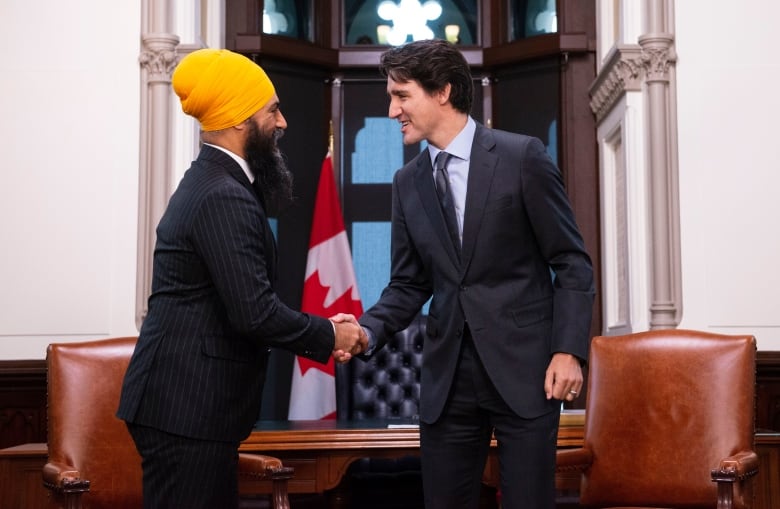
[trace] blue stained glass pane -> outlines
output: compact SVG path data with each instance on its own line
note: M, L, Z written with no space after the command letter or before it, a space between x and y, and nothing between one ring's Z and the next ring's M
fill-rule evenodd
M356 275L357 283L363 309L367 309L378 301L382 291L389 281L391 264L390 255L390 234L391 226L389 222L353 222L352 227L352 241L353 263ZM428 314L430 299L424 305L422 310L423 314Z
M352 155L352 183L361 184L392 183L393 174L403 165L403 139L397 121L383 117L366 117L364 121L364 127L359 130L356 136L355 143L356 150Z
M553 120L550 124L548 132L548 144L546 148L549 155L555 164L558 165L557 156L557 121Z
M378 301L380 295L389 280L390 272L390 222L353 222L352 227L352 240L353 262L363 309L367 309Z

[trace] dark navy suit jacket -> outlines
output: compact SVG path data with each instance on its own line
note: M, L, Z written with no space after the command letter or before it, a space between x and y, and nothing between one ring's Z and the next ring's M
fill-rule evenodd
M158 226L154 260L152 290L146 317L124 381L117 417L136 423L189 437L212 440L238 441L247 437L258 417L270 347L280 347L321 362L327 361L334 347L334 329L327 319L293 311L280 301L273 289L276 253L274 240L261 201L240 166L227 154L206 144L179 184Z
M546 154L543 144L536 138L490 129L478 124L473 143L469 169L460 262L448 234L435 191L429 154L425 150L396 173L393 181L391 278L378 303L364 313L359 321L373 332L378 350L393 333L406 327L432 294L427 324L421 378L420 419L430 424L438 418L446 401L455 372L464 329L467 323L480 357L500 395L519 416L533 418L560 408L560 402L546 399L543 387L545 372L553 352L565 352L587 360L594 289L592 269L557 167Z

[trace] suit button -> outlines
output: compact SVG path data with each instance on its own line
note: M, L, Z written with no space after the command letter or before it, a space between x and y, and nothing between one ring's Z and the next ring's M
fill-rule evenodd
M467 287L463 285L462 285L458 288L462 291L466 291L467 289Z
M462 335L462 329L461 331L460 329L456 331L456 337L461 337Z

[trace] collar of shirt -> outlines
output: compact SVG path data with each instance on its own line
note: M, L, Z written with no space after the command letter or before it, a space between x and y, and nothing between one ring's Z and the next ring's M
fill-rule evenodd
M250 169L247 162L242 158L229 150L217 145L212 144L208 143L204 143L204 144L222 151L228 155L238 163L246 175L250 182L250 183L254 183L255 178Z
M470 160L470 155L476 128L476 124L472 117L469 116L466 124L461 131L444 150L459 160L467 162ZM429 154L431 158L431 165L434 166L434 162L436 157L441 150L429 144ZM451 160L450 164L455 161Z

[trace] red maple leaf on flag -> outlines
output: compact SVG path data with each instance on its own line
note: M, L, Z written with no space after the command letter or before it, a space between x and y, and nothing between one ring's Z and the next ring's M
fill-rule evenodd
M362 312L360 301L354 301L351 296L352 288L351 288L328 306L323 305L319 310L308 309L307 312L327 317L332 316L340 312L347 312L353 314L358 318ZM322 285L319 276L319 271L315 271L312 275L305 280L303 294L313 302L325 303L329 288ZM335 377L335 367L333 358L331 357L326 365L321 364L306 358L298 357L298 365L302 375L304 375L308 369L316 369L321 370Z

